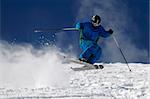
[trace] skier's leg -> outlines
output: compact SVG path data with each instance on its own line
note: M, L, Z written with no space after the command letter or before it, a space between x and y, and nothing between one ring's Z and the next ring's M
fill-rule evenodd
M83 50L81 54L80 55L80 59L84 59L82 58L87 59L90 57L89 48L93 45L91 41L83 40L81 44L80 45L81 49Z
M83 54L81 54L82 56L80 57L87 59L87 63L88 62L92 64L94 63L96 59L94 58L96 58L96 54L100 55L99 54L97 50L100 48L96 45L94 44L93 44L85 50Z
M91 52L91 46L87 47L80 55L80 59L86 59L88 62L88 60L92 53Z
M93 52L93 57L91 57L90 62L90 63L94 64L100 57L102 52L101 48L97 45Z

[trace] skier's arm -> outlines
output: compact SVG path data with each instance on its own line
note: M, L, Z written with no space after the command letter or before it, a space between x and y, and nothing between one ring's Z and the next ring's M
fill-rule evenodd
M101 25L101 31L100 36L104 37L105 38L111 35L112 33L113 35L113 30L111 29L110 28L107 32Z
M78 22L75 27L78 31L79 30L83 29L83 24Z

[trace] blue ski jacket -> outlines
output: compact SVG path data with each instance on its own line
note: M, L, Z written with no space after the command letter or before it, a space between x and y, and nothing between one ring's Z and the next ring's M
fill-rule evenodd
M100 36L105 38L111 35L109 32L104 29L101 25L95 28L96 27L93 27L91 22L86 22L82 23L77 23L76 25L76 29L80 30L80 42L81 44L83 40L88 41L89 41L94 44L97 44L97 40L98 41Z

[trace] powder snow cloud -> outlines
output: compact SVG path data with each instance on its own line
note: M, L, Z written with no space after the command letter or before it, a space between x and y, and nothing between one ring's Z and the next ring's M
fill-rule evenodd
M11 45L6 42L1 42L0 45L0 88L25 88L29 87L33 88L42 87L48 87L46 86L53 87L62 87L67 86L69 82L69 78L68 74L65 70L65 66L67 65L62 64L62 62L58 55L59 55L60 52L55 48L44 48L40 50L38 50L34 49L31 45L27 44L21 45Z

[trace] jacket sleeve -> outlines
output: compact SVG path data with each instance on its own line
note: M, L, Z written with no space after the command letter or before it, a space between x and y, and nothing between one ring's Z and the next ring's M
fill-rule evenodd
M83 29L83 24L78 22L75 27L75 28L79 30L82 29Z
M100 36L101 36L105 38L111 35L108 31L106 31L101 25L100 32Z

